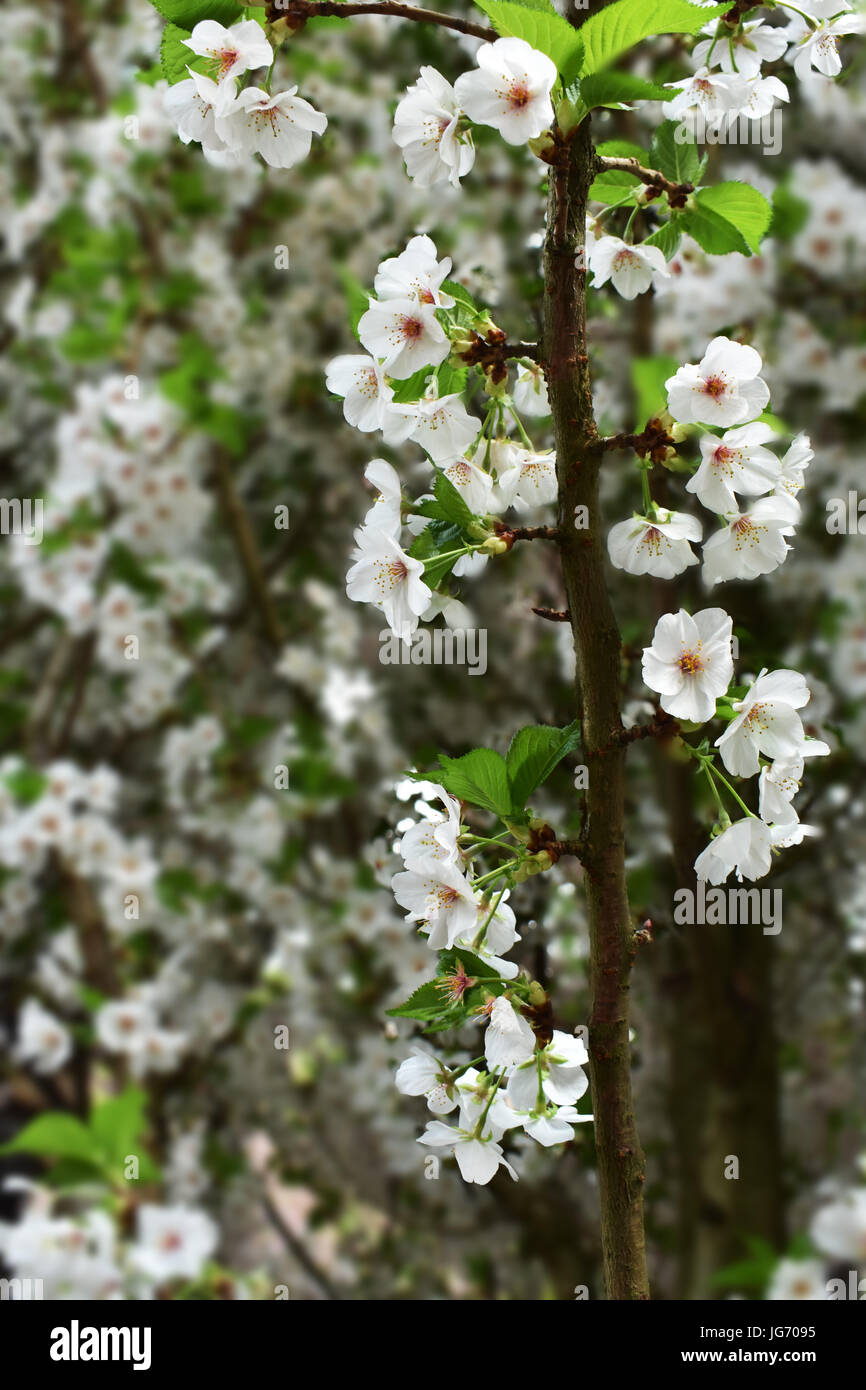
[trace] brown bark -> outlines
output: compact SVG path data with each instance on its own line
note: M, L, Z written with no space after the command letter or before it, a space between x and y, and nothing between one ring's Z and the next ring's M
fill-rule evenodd
M603 1257L607 1297L616 1300L649 1299L643 1220L644 1158L637 1135L631 1089L629 1033L629 990L635 943L626 890L624 863L624 747L615 740L622 727L619 708L621 639L606 586L598 484L602 453L591 446L598 435L593 414L586 332L584 249L587 194L597 163L587 119L578 129L570 145L560 146L551 169L545 265L544 361L553 418L559 486L559 542L576 654L578 710L582 719L584 753L589 770L582 855L587 889L591 953L590 1066L599 1179ZM577 530L574 517L578 507L586 507L588 525Z

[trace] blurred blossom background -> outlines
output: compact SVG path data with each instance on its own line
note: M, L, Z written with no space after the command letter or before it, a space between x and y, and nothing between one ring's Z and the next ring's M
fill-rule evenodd
M276 65L330 121L297 168L215 167L179 141L163 109L159 14L143 0L7 6L1 106L2 497L44 500L44 537L0 536L0 1019L4 1056L0 1086L0 1274L43 1280L45 1298L528 1300L602 1296L592 1126L552 1151L511 1141L519 1184L502 1173L487 1187L464 1186L450 1161L429 1181L416 1139L426 1117L423 1100L397 1094L392 1079L418 1030L386 1014L429 975L430 954L389 893L396 828L416 815L406 771L480 744L503 750L517 727L573 718L571 631L531 612L565 605L553 547L525 546L454 588L487 638L487 669L382 664L376 616L344 594L353 534L373 498L362 472L372 455L402 456L349 428L324 383L325 362L355 348L348 317L352 285L371 286L378 263L423 230L512 339L535 340L540 321L545 166L481 128L475 168L458 189L411 184L391 135L394 105L425 63L453 78L470 64L478 41L378 17L309 23ZM783 930L676 925L672 907L714 814L692 771L641 742L629 752L628 867L635 920L653 922L633 978L635 1086L644 1149L650 1266L655 1298L825 1298L828 1278L866 1275L865 962L866 514L856 530L866 416L865 50L853 40L843 79L805 81L781 115L781 147L708 145L711 179L744 178L774 201L774 225L758 256L710 256L684 237L668 286L627 303L607 285L588 301L596 409L604 433L642 426L654 383L724 332L757 346L784 434L807 431L814 446L793 553L769 579L725 585L743 673L789 666L805 673L813 693L804 721L834 751L811 766L801 815L822 833L780 859L764 885L783 889ZM587 937L579 867L573 859L518 887L511 901L524 927L516 959L555 987L557 1013L567 1031L587 1021ZM639 657L661 612L706 601L700 577L642 583L608 570L625 644L629 718L645 717ZM639 65L670 82L688 73L691 40L669 37L643 45ZM562 765L540 793L539 810L555 826L577 825L572 766ZM595 113L596 136L646 143L659 108ZM604 482L611 523L636 506L634 470L617 459ZM828 505L853 493L855 527L828 531Z

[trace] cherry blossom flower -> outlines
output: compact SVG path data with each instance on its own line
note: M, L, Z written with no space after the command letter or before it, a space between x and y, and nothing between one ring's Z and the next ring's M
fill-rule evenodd
M759 814L766 823L786 824L798 820L797 813L790 804L799 789L804 770L804 762L807 757L829 755L831 750L825 742L817 739L806 739L797 754L783 759L779 758L761 768L759 783Z
M177 1279L195 1279L216 1250L219 1236L218 1229L209 1215L201 1210L184 1206L162 1206L146 1203L139 1207L137 1217L137 1242L129 1249L129 1261L134 1268L158 1285Z
M521 1118L509 1103L505 1092L499 1084L499 1077L491 1072L481 1072L470 1066L455 1082L460 1104L460 1127L468 1131L474 1129L483 1118L485 1131L498 1141L504 1132L521 1126Z
M552 124L554 117L550 94L558 76L557 70L550 58L534 49L522 39L507 36L480 47L476 56L478 70L460 75L455 85L456 98L471 121L495 127L508 144L521 145L538 136Z
M722 337L712 339L700 364L687 364L665 383L668 394L668 406L673 419L681 423L701 423L723 427L745 423L758 417L769 401L769 389L759 375L762 367L761 357L754 348Z
M533 1057L536 1049L535 1035L529 1022L517 1012L509 1000L501 996L494 1001L490 1015L490 1020L485 1035L485 1057L489 1069L496 1070L512 1067Z
M215 115L218 103L222 103L224 96L217 84L208 77L188 69L190 77L169 87L165 93L164 104L166 113L173 124L182 143L200 142L202 146L216 151L225 148L223 139L217 134L215 126Z
M405 249L399 256L387 259L379 264L374 283L375 292L379 300L396 299L412 299L423 305L447 308L454 307L454 298L440 289L451 269L452 263L448 257L438 261L438 252L432 239L424 234L410 239Z
M396 298L383 301L371 301L369 308L361 318L358 327L358 335L363 346L373 355L382 360L389 375L401 379L407 378L425 366L436 366L449 355L451 348L450 341L435 316L433 306L419 304L417 299Z
M557 495L556 458L554 452L536 452L518 445L507 439L500 439L491 444L490 459L497 473L496 494L497 504L503 510L512 505L519 510L527 510L554 502Z
M415 803L423 810L422 819L404 831L398 848L406 869L412 870L431 859L450 864L457 864L460 858L458 844L461 816L459 802L440 786L434 784L427 794L437 796L445 806L445 814L423 802Z
M766 1301L826 1301L828 1297L827 1286L827 1274L823 1261L813 1258L784 1258L776 1266L765 1296Z
M412 1055L400 1064L396 1074L395 1082L398 1092L408 1095L425 1095L428 1109L435 1114L447 1114L457 1108L458 1097L450 1081L448 1072L437 1058L420 1046L414 1045L411 1050Z
M452 393L439 398L436 392L434 379L433 387L422 400L412 405L413 417L410 437L423 448L436 464L461 457L478 436L481 426L477 418L468 412L459 393Z
M381 529L398 541L401 529L401 514L402 490L399 478L395 470L386 460L378 458L370 461L363 476L378 489L378 496L364 518L363 529Z
M432 858L416 862L412 869L396 874L392 880L392 890L398 904L407 910L407 920L427 923L431 933L436 933L432 949L450 948L458 937L470 930L475 923L477 914L477 899L469 881L456 865Z
M714 716L717 698L726 692L733 675L733 662L731 652L732 618L720 608L709 608L690 616L685 610L661 616L656 626L651 646L643 650L643 679L648 686L660 694L662 708L675 717L702 724Z
M512 1166L505 1160L500 1145L493 1139L476 1137L474 1133L456 1129L440 1121L429 1121L423 1135L415 1141L436 1148L448 1148L452 1150L462 1177L467 1182L485 1185L491 1180L501 1165L516 1182L518 1176Z
M841 5L834 5L832 15L820 18L816 27L809 26L800 16L793 16L785 32L792 44L785 58L793 65L795 75L801 80L807 79L812 69L828 77L836 77L841 72L842 64L838 49L838 38L866 31L866 17L849 13L838 14L838 10L848 8Z
M716 741L725 767L734 775L748 777L756 775L760 768L759 755L786 760L799 756L805 742L805 734L800 716L795 712L809 702L810 694L805 678L794 670L780 669L769 673L765 667L755 680L742 700L732 702L732 708L739 713Z
M593 1116L589 1114L581 1114L571 1105L557 1107L551 1106L541 1107L523 1120L524 1132L545 1148L573 1140L574 1136L574 1126L579 1123L592 1122Z
M348 572L346 580L347 595L352 601L371 603L382 611L393 633L408 644L429 601L431 590L423 581L424 564L402 550L396 539L378 527L363 527L355 532L356 545L355 562Z
M331 359L326 368L326 384L329 391L344 398L344 416L348 424L365 433L382 430L386 443L397 444L407 439L414 425L413 415L403 407L393 405L394 390L385 382L382 368L374 358L363 354L344 354Z
M684 117L690 122L697 115L711 126L739 109L746 97L746 82L741 75L712 72L706 68L702 68L692 76L675 83L666 84L678 93L671 101L663 104L662 111L666 118L673 119Z
M521 365L512 392L516 410L522 415L542 418L550 414L550 407L543 370L539 365Z
M309 154L314 133L321 135L327 127L327 118L304 99L296 96L297 86L293 86L272 96L260 88L248 87L239 92L231 107L216 113L215 126L216 132L229 148L262 155L266 163L275 168L290 168Z
M775 494L755 500L748 511L727 519L727 524L707 539L703 547L703 578L708 585L734 579L752 579L775 570L784 560L790 548L785 537L792 535L799 508L795 500L783 494Z
M29 998L22 1005L18 1019L18 1033L14 1054L18 1061L31 1066L39 1075L49 1075L61 1068L72 1054L72 1040L69 1031L64 1024L35 998Z
M866 1187L850 1189L842 1193L836 1200L821 1208L812 1220L810 1234L817 1248L834 1260L862 1263L866 1260Z
M814 458L809 436L801 432L794 439L781 461L780 474L777 480L775 491L796 499L798 492L803 488L805 470Z
M686 485L686 490L695 494L703 505L718 514L726 515L737 510L736 492L757 496L771 491L780 479L782 467L778 457L762 446L776 433L768 424L757 422L726 431L720 440L714 435L703 435L700 441L702 461L697 471Z
M455 488L463 497L470 509L477 515L486 515L490 509L493 486L492 478L475 463L465 458L460 458L442 468L445 475Z
M725 882L732 871L736 871L738 880L756 881L768 874L771 864L772 839L770 827L757 817L749 816L735 822L712 840L709 845L696 859L694 867L698 880L717 885Z
M672 578L700 561L691 548L690 542L699 542L703 533L700 521L686 513L659 511L653 517L637 516L614 525L608 534L608 552L613 566L634 575L650 574L662 578Z
M583 1067L590 1061L583 1040L555 1030L550 1042L533 1057L518 1064L509 1079L506 1093L515 1110L528 1111L534 1110L540 1089L547 1101L557 1105L570 1106L586 1092L589 1082Z
M392 138L402 151L408 175L421 187L429 187L447 180L455 187L459 186L460 179L472 169L475 158L475 150L470 131L460 131L461 110L453 87L434 67L424 66L416 83L409 87L396 108Z
M752 120L759 120L770 113L777 102L788 102L790 98L787 86L776 76L763 77L757 76L746 81L741 100L736 113ZM732 112L731 118L736 114Z
M227 28L213 20L203 20L196 24L188 38L181 40L194 54L212 59L212 76L221 89L218 101L218 112L231 103L235 95L235 77L246 71L262 67L270 67L273 61L273 50L260 25L254 20L243 20Z
M717 25L717 21L712 21L701 31L712 36L697 43L692 51L691 59L701 65L720 67L723 72L738 75L743 78L755 77L760 73L762 62L772 62L781 57L785 50L788 42L784 32L766 25L763 20L745 21L738 32L732 31L714 42Z
M632 245L614 236L604 236L595 240L588 257L588 265L593 274L593 287L598 288L610 280L615 290L626 300L631 300L648 290L656 278L669 279L671 274L660 247L644 244Z

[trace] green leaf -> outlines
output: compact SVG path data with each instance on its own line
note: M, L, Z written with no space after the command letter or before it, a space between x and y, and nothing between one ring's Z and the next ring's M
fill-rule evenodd
M795 195L786 184L779 183L774 190L772 201L773 216L768 235L779 240L790 240L803 228L809 216L809 204Z
M583 75L597 72L648 36L669 33L696 33L709 20L726 12L730 5L703 7L690 4L687 0L617 0L584 22L578 31L584 46Z
M458 964L462 964L466 973L473 977L490 977L493 967L465 948L450 948L439 952L438 961L438 971L440 975L453 970Z
M583 46L577 30L551 7L530 6L510 0L476 0L477 5L490 19L499 35L522 38L535 49L551 58L566 83L578 74L583 56Z
M717 184L700 190L696 196L696 201L702 209L709 209L733 225L742 236L752 251L758 252L763 237L768 231L772 217L772 206L765 196L750 185L739 181L731 181Z
M430 378L435 376L440 397L452 394L461 394L465 388L468 375L468 368L452 366L447 360L437 368L423 367L406 379L389 379L389 383L393 390L393 399L395 404L411 404L423 398Z
M660 355L651 357L633 358L631 364L631 373L632 385L636 399L636 420L641 426L666 408L666 394L664 384L677 370L680 364L675 357Z
M393 398L395 404L409 404L422 399L425 393L428 381L434 374L434 369L426 365L407 378L389 380L394 393Z
M122 1165L125 1158L132 1153L139 1154L141 1137L146 1126L145 1109L147 1098L144 1091L134 1086L129 1086L120 1094L104 1102L95 1109L91 1117L90 1127L95 1146L111 1165Z
M190 37L190 30L170 22L164 28L160 45L160 58L163 74L172 85L188 78L187 66L194 66L197 58L182 41Z
M441 772L437 770L437 775L442 786L453 795L502 817L507 816L512 808L512 793L505 761L500 754L486 748L478 748L455 760L440 754Z
M438 557L451 553L462 544L461 527L440 519L435 519L416 538L408 552L412 557L425 561L424 581L432 588L436 588L451 570L456 561L454 557L443 559Z
M462 527L469 525L474 519L474 515L461 494L454 486L443 471L437 470L434 486L434 494L444 514L444 519Z
M613 106L639 100L670 100L672 95L670 89L659 84L630 74L614 72L602 72L589 75L580 82L580 99L589 110L594 107Z
M81 1121L72 1115L58 1111L44 1113L32 1121L11 1140L0 1147L0 1154L29 1153L41 1156L76 1159L97 1165L99 1156L94 1137Z
M347 268L341 268L339 275L347 300L352 333L357 335L359 321L369 307L369 294Z
M7 773L2 779L4 784L20 804L29 805L37 801L42 794L47 784L48 777L37 769L25 766Z
M674 216L655 230L651 235L646 238L644 244L656 246L661 249L665 257L666 261L670 261L676 254L679 248L681 240L681 231L678 218Z
M699 175L701 163L696 142L687 137L687 131L681 123L667 120L658 127L652 139L650 150L650 164L676 183L695 183Z
M511 788L513 806L523 808L533 791L545 781L562 758L580 744L580 723L576 721L563 728L542 725L525 727L517 732L512 740L506 755L506 768Z
M388 1016L430 1020L437 1018L444 1013L447 1005L433 980L423 984L416 989L407 1001L401 1005L386 1011Z
M455 303L454 308L442 311L452 320L467 326L472 326L483 312L467 288L458 282L446 280L440 285L440 290L454 299Z
M642 186L637 177L624 171L604 171L592 184L588 192L588 201L608 204L623 203L624 207L634 202L634 195Z
M601 143L596 147L597 153L601 155L616 158L620 157L635 158L645 165L649 163L649 154L644 148L630 141L617 139L613 139Z
M199 22L206 19L215 20L227 27L244 18L243 8L233 0L149 0L156 10L167 20L173 24L189 31Z
M735 225L709 207L697 204L680 212L680 222L682 230L689 234L708 254L717 255L737 252L750 257L751 251L743 236Z

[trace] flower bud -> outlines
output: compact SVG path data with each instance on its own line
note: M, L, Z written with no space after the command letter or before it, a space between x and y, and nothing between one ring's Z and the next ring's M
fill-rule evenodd
M538 158L547 163L552 163L555 158L556 150L556 143L550 131L546 131L540 135L531 139L527 142L530 149ZM560 108L571 104L564 102L560 104ZM565 129L570 128L566 122Z
M480 547L480 553L485 555L492 556L503 554L507 552L510 547L506 540L494 535L488 537Z

